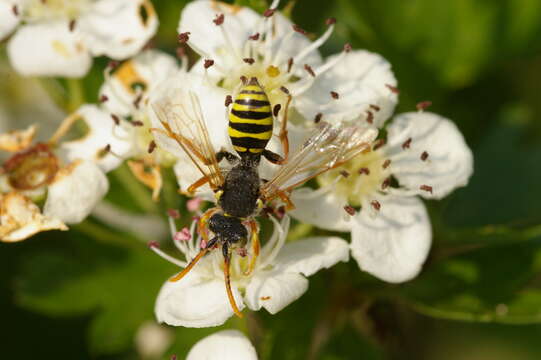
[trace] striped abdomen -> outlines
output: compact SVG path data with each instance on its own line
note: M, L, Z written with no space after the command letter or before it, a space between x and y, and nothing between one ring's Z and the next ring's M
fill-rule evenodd
M249 84L242 87L238 95L234 101L229 117L229 124L228 133L230 137L234 148L241 156L246 153L261 154L272 135L273 124L273 120L270 103L266 94L254 77Z

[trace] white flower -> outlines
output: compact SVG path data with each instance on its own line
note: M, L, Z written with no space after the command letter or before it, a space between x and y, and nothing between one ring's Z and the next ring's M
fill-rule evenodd
M254 311L264 308L274 315L301 296L308 289L308 281L305 277L313 274L323 268L328 268L339 262L348 260L348 245L344 240L334 237L327 238L315 237L285 244L285 240L289 226L289 217L285 216L281 222L271 217L274 224L274 231L271 237L262 248L252 274L244 275L249 265L249 257L241 256L242 251L233 254L231 262L231 286L236 305L241 311L245 306ZM175 282L167 281L161 289L156 302L155 311L158 321L177 326L196 327L220 326L234 313L226 293L224 282L224 259L221 252L217 249L210 252L198 262L184 278ZM186 267L189 261L198 254L201 248L201 238L195 235L195 220L190 229L177 232L172 218L170 220L175 244L184 256L184 260L177 260L165 254L153 244L151 247L153 251L182 268ZM250 241L245 248L251 249Z
M56 229L67 230L65 223L78 223L86 218L108 190L108 181L103 172L95 162L86 160L83 156L76 157L71 161L62 156L57 147L57 142L79 116L75 114L67 118L50 140L46 143L32 144L34 133L26 131L0 135L0 148L14 152L3 164L0 171L0 192L2 200L0 215L0 241L20 241L40 231ZM36 204L43 201L42 211Z
M191 349L187 356L186 360L257 360L257 354L253 346L247 338L240 332L236 330L222 330L204 338L197 342Z
M427 199L441 199L456 188L466 185L473 171L473 156L461 133L451 121L433 113L417 112L398 115L387 128L387 142L375 145L371 153L357 157L338 170L334 170L320 176L318 180L323 188L317 190L299 189L291 197L297 208L290 214L296 218L323 228L339 231L350 231L352 235L351 252L362 269L388 282L400 282L409 280L417 275L428 254L432 238L430 222L424 204L415 196L419 195ZM343 208L353 211L350 206L361 207L355 215L348 215ZM339 171L347 171L347 177L339 176Z
M317 49L330 37L334 27L334 19L327 20L328 30L313 43L308 40L303 31L278 12L272 10L277 8L279 1L275 0L263 17L249 8L233 6L218 1L199 0L190 3L183 9L178 29L181 38L187 41L188 45L201 56L201 60L192 67L191 72L205 73L214 84L219 84L230 92L235 92L241 76L258 78L273 104L284 103L285 97L280 87L286 87L293 96L293 105L306 119L314 119L320 112L326 122L360 119L380 126L392 113L398 97L395 92L396 81L387 61L379 55L365 51L353 51L349 45L344 46L344 51L323 61ZM207 69L203 66L204 60L213 59L215 63Z
M79 77L84 76L90 68L93 56L106 56L119 60L132 56L140 50L157 30L158 20L151 2L146 0L3 0L0 4L0 40L16 30L10 39L7 47L11 65L20 73L27 76L56 76Z

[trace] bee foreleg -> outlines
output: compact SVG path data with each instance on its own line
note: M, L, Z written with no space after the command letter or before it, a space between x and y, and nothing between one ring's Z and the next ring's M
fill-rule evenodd
M224 242L222 246L222 250L224 258L224 274L226 290L229 301L232 308L235 314L240 318L244 317L237 306L231 289L230 278L230 263L231 253L228 242Z

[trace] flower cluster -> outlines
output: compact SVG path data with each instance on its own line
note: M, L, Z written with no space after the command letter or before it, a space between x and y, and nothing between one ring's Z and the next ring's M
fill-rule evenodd
M34 142L35 127L0 135L0 148L11 153L0 171L0 236L3 241L19 241L42 230L67 229L66 224L81 222L109 190L106 173L126 162L136 178L151 189L153 199L158 202L163 181L162 167L173 167L181 193L195 197L188 210L198 212L190 227L178 230L174 212L168 218L173 244L182 254L180 261L163 252L155 241L149 245L154 252L179 267L190 270L181 281L167 281L159 292L155 309L157 320L174 326L204 327L221 325L238 310L264 308L274 315L308 290L308 276L349 259L350 252L361 269L387 282L409 281L419 273L428 254L432 239L430 221L422 199L441 199L457 188L466 185L473 171L473 156L458 128L450 120L426 111L426 103L419 104L418 111L393 116L399 93L390 64L379 55L344 44L342 52L324 59L318 49L331 37L337 20L327 19L327 30L312 42L305 31L278 11L279 0L275 0L263 15L246 8L209 0L192 1L182 11L178 28L180 65L176 58L154 49L140 50L157 28L157 20L151 4L145 0L55 1L11 0L0 3L0 29L0 38L20 26L8 42L8 52L15 70L28 75L84 76L90 66L91 56L104 54L115 59L131 58L121 63L113 62L104 70L104 82L99 93L99 104L85 104L67 118L48 142ZM236 153L227 132L228 109L244 83L255 77L268 97L278 124L267 148L279 154L282 148L278 134L283 124L292 154L305 148L307 135L325 123L343 129L365 128L367 148L342 166L320 173L310 185L288 192L294 209L285 214L282 204L263 204L274 229L271 236L264 239L261 251L252 239L238 249L226 266L222 252L213 250L198 227L202 214L198 208L200 200L217 201L209 180L201 182L201 170L191 154L199 149L185 149L199 144L173 136L181 125L184 132L202 131L198 126L205 126L213 154L224 151ZM287 243L290 217L334 232L351 232L351 244L338 236L310 237ZM197 344L187 358L203 358L202 347L222 348L223 335L239 343L247 358L257 358L252 346L236 333L221 333ZM262 179L272 179L283 164L262 161L257 171ZM84 136L64 142L60 139L78 122L84 123ZM225 266L230 267L231 295L229 302L224 290ZM190 68L184 46L188 46L201 57ZM158 114L162 103L173 116L166 121ZM39 49L44 58L27 56L28 49ZM200 181L202 185L192 194L189 186ZM248 229L251 219L239 218ZM232 167L224 162L220 164L226 172ZM194 258L200 261L192 268Z

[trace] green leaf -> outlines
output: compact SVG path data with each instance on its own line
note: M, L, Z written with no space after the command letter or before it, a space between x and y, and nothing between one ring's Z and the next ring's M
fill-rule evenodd
M23 307L54 316L69 316L81 314L93 313L88 336L90 350L96 353L116 353L132 346L133 336L143 321L153 319L153 307L159 288L168 276L175 272L175 267L159 258L144 246L133 239L133 245L127 248L114 245L102 244L87 238L80 233L72 231L58 236L63 243L63 247L52 247L42 251L27 254L22 264L16 290L16 301Z
M428 316L465 321L511 323L541 323L541 284L539 276L541 269L541 236L526 243L513 245L485 248L466 254L452 257L431 266L415 281L397 288L405 302L414 309Z

